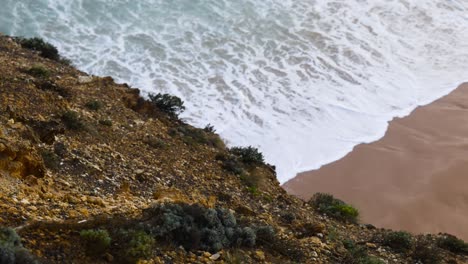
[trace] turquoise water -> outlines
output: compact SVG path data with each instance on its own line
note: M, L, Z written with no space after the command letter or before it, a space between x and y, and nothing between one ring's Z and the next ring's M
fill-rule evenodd
M428 103L449 92L465 79L468 68L468 1L426 0L413 1L397 0L344 0L340 1L284 0L171 0L110 1L86 0L67 1L49 0L32 0L26 1L0 0L0 31L9 35L40 36L51 42L80 69L98 75L110 75L121 82L126 82L147 92L168 92L183 98L188 108L182 117L200 128L210 122L230 145L255 145L264 152L268 161L277 165L279 179L283 182L301 171L317 168L343 156L359 143L376 140L384 134L389 120L396 116L403 116L419 105Z

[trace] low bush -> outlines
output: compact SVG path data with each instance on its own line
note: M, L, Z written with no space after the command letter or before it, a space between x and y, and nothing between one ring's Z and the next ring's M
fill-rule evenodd
M223 169L236 175L242 175L244 172L243 164L240 162L236 156L229 154L218 154L215 158L220 161L222 162L222 167Z
M153 94L148 94L151 104L163 112L167 113L171 116L176 117L185 110L185 106L183 105L184 103L179 97L168 94L163 94L159 93L155 95Z
M25 72L29 74L30 75L39 78L46 78L50 76L50 72L44 66L40 65L34 65Z
M111 244L111 238L107 230L99 229L92 229L88 230L83 230L80 232L80 236L84 242L87 254L92 255L99 255L105 253L110 246Z
M342 258L339 263L346 264L384 264L384 262L378 258L371 256L369 256L365 247L357 245L351 240L345 240L344 242L343 240L343 245L347 251L347 252Z
M32 254L26 249L22 246L20 237L17 234L13 229L4 227L0 227L0 263L11 264L37 264L38 262Z
M94 100L87 102L85 105L85 107L91 110L96 111L100 110L101 109L103 105L102 102L95 100Z
M129 231L123 231L123 236L127 242L125 246L124 258L130 263L135 263L141 259L149 259L152 255L153 249L155 245L155 239L143 231L139 230L137 231L131 230Z
M441 250L433 245L433 243L429 240L425 238L421 238L415 243L415 247L411 257L416 262L418 262L424 264L436 264L441 263L442 258L442 254Z
M467 243L462 240L452 235L446 234L441 237L437 239L437 245L441 248L445 249L451 252L458 254L468 254L468 243Z
M40 153L46 167L54 171L56 171L59 169L60 165L60 158L58 155L51 151L47 150L42 150Z
M383 244L390 247L391 248L398 252L407 252L411 250L413 245L413 239L410 233L402 231L398 231L392 232L394 231L391 232L386 234L383 238Z
M198 144L203 144L220 149L226 148L225 147L224 143L221 139L217 134L209 133L205 132L204 130L188 126L189 125L182 125L175 128L171 128L168 133L173 136L180 136L183 142L191 146L195 146Z
M246 164L262 164L264 163L264 159L263 155L258 149L251 146L247 146L249 147L234 147L229 150L231 154L232 154L238 157L240 161L241 161Z
M104 126L112 127L113 123L111 120L107 119L105 120L99 120L99 124L103 125Z
M156 237L182 246L186 249L193 250L199 249L212 252L216 252L224 248L242 246L251 247L255 245L257 235L255 229L250 227L242 227L238 225L235 217L230 211L221 208L213 209L206 208L196 204L192 205L186 204L161 204L147 210L145 212L149 220L144 224L145 230Z
M329 194L321 193L317 193L308 201L312 206L321 213L326 214L337 219L352 222L356 222L359 215L359 213L357 209L336 198Z
M46 42L40 38L17 38L17 40L22 47L39 52L40 56L53 60L57 61L61 61L62 60L60 56L56 47L51 44Z
M207 124L203 130L208 133L216 133L216 131L213 125L209 124Z
M68 111L64 113L61 118L66 127L73 130L80 130L84 128L84 124L83 123L80 119L78 113L74 111Z

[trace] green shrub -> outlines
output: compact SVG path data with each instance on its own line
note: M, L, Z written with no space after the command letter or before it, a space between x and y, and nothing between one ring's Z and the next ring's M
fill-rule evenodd
M84 230L80 232L80 237L84 240L87 253L87 254L92 255L98 255L104 253L110 246L111 242L111 238L108 233L107 230L99 229L94 229L90 230Z
M209 124L207 124L203 130L208 133L216 133L216 131L213 125Z
M102 102L95 100L91 101L90 101L85 104L85 107L91 110L96 111L97 111L102 108L103 105Z
M148 137L148 138L144 140L144 143L148 145L153 148L158 149L162 149L166 147L166 142L162 139L154 137Z
M442 253L440 249L434 246L432 242L425 238L421 238L416 242L414 250L412 254L412 259L416 262L418 262L424 264L436 264L441 263L442 257Z
M35 65L26 71L26 72L32 76L39 78L46 78L50 76L50 72L43 66L41 65Z
M185 110L185 106L183 105L184 103L179 97L168 94L163 94L159 93L155 95L154 94L150 94L148 95L151 103L157 108L166 113L172 116L176 117Z
M445 235L437 239L437 245L441 248L445 249L451 252L458 254L468 254L468 244L454 236L453 235L445 234Z
M40 38L17 38L18 41L22 47L39 52L40 56L53 60L58 61L62 60L61 59L61 58L56 47L51 44L46 42Z
M60 157L56 154L55 153L48 150L44 150L40 152L40 153L46 167L54 171L56 171L59 169L60 165Z
M104 120L99 120L99 124L110 127L113 125L112 121L108 119Z
M130 262L135 262L141 259L147 259L151 257L153 249L155 245L155 239L143 231L131 231L127 232L126 231L124 236L129 243L124 246L126 247L125 252L125 258Z
M222 162L222 167L223 169L236 175L242 175L244 172L243 164L239 161L237 157L233 155L219 154L214 158Z
M29 251L24 248L21 243L21 239L13 229L4 227L0 227L0 263L10 264L36 264L38 263L34 256L31 255Z
M181 245L186 249L192 250L199 249L212 252L216 252L224 248L238 246L254 246L256 241L256 235L255 230L249 227L244 227L238 226L236 218L230 211L221 208L213 209L206 208L196 204L191 205L187 204L177 204L167 203L158 205L145 211L148 220L144 225L145 229L151 234L160 239L164 239L177 245Z
M249 147L234 147L230 149L230 153L238 157L239 157L240 161L241 161L247 164L260 164L264 163L264 158L262 153L258 151L258 149L251 146L247 146Z
M352 222L356 222L359 215L358 210L350 205L347 204L340 200L333 197L332 195L323 193L317 193L308 201L312 206L321 213L323 213L340 220L348 221Z
M180 136L183 142L191 146L195 146L198 144L203 144L220 149L224 149L224 143L217 134L209 133L209 134L203 130L186 125L182 125L175 128L172 128L168 131L171 136Z
M346 264L384 264L384 262L378 258L371 256L368 255L367 250L365 247L361 246L355 244L354 241L348 239L348 240L343 241L343 245L347 251L347 252L342 258L339 263Z
M62 116L62 120L67 128L74 130L80 130L84 128L84 125L80 119L78 113L74 111L66 111Z
M402 231L398 231L394 232L391 232L386 234L383 239L383 244L399 252L406 252L410 251L413 245L413 239L410 233Z

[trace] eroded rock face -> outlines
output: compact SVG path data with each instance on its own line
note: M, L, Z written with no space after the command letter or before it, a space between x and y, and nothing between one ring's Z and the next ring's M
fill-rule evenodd
M26 143L15 137L4 134L4 129L0 128L0 173L9 175L18 178L24 178L31 175L35 177L42 178L45 173L45 168L42 159L33 148Z

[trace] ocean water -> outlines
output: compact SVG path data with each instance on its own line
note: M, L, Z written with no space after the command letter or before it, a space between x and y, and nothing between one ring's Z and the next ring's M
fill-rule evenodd
M0 0L0 32L11 35L40 36L53 44L80 69L96 75L110 75L120 82L125 82L146 92L163 92L177 95L185 101L187 110L181 117L199 128L211 122L229 145L254 145L265 154L267 161L276 165L280 183L290 179L298 172L314 169L342 157L360 143L374 141L383 136L390 120L395 117L407 115L416 107L430 102L448 93L468 78L468 0L167 0L142 0L134 1L112 0Z

